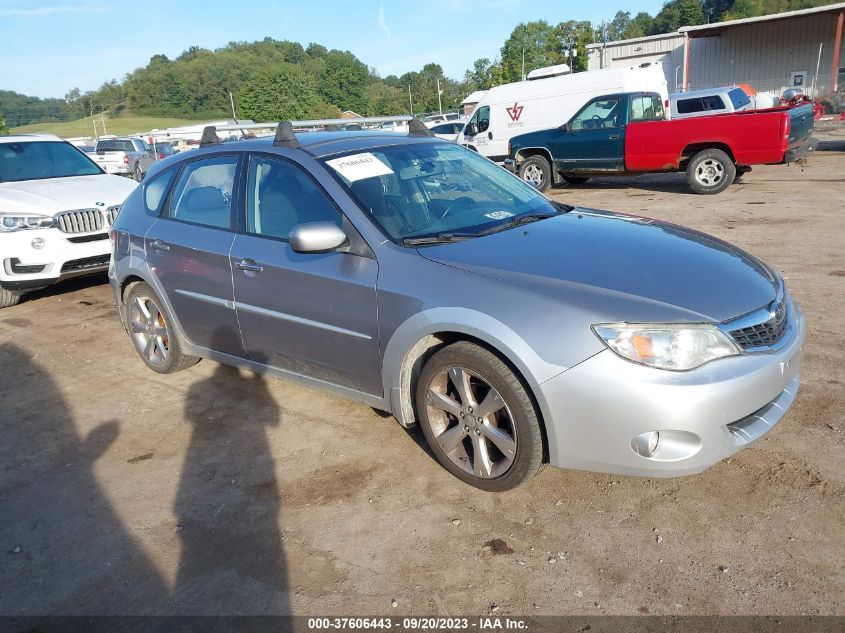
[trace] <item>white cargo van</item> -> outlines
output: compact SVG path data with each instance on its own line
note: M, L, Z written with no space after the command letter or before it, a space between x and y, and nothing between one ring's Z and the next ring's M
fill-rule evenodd
M564 124L584 105L595 96L618 93L641 92L659 93L668 105L668 90L662 66L658 61L630 67L613 68L540 78L493 87L484 94L459 138L458 142L497 162L503 162L507 157L509 140L514 136L538 130L554 128Z

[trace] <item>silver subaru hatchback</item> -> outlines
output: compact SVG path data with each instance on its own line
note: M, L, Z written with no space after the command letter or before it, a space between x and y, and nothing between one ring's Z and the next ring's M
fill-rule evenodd
M414 124L408 136L379 131L294 133L283 123L274 138L219 144L212 133L200 149L160 161L126 201L112 229L113 249L110 277L124 326L144 364L159 373L188 369L203 357L325 389L392 414L405 428L419 423L433 452L445 468L467 483L489 491L507 490L527 480L546 462L556 467L652 477L669 477L697 473L756 441L784 417L798 391L804 334L803 315L776 272L746 252L698 231L652 219L556 204L487 159L451 143L432 138Z

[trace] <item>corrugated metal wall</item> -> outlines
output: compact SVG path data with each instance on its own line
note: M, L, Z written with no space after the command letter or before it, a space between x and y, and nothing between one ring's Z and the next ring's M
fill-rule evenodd
M778 94L791 85L791 75L795 72L807 72L804 88L806 92L821 95L829 93L832 87L831 69L837 14L829 13L803 16L724 29L720 35L699 38L691 36L691 55L689 85L690 89L737 83L749 83L759 90ZM820 43L822 50L818 78L816 72Z
M684 36L677 33L657 37L607 43L606 47L598 46L588 46L588 70L597 70L601 68L629 66L647 62L660 61L663 66L670 92L676 90L676 78L678 83L677 88L681 89L683 76L683 48Z

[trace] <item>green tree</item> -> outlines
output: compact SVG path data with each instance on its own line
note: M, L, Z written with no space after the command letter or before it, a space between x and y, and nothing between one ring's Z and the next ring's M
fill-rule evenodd
M562 53L563 43L560 38L558 30L542 19L534 22L522 23L516 26L502 47L500 63L502 78L505 82L521 81L524 69L526 74L534 69L564 62Z
M265 71L244 85L239 94L238 99L242 116L258 121L272 121L309 118L321 105L317 81L304 73L297 67L290 64L284 64Z
M629 39L647 36L652 30L654 19L651 15L646 12L638 12L631 21L623 34L623 39Z
M616 14L608 26L608 39L614 41L625 38L625 34L631 25L631 12L619 10Z
M5 120L1 115L0 117L0 135L7 135L8 133L8 129L6 125Z
M562 48L572 49L572 55L563 56L558 63L563 62L571 65L572 72L579 72L587 69L587 53L586 46L596 41L596 35L590 22L570 20L559 24L555 28L558 39L561 43Z
M660 34L673 32L678 30L682 26L689 26L703 24L705 20L702 6L699 0L670 0L663 5L663 9L655 16L651 31L651 34Z
M358 113L367 116L381 116L407 114L409 111L409 105L407 97L407 93L394 85L390 85L385 82L372 82L365 89L365 101L366 103L364 111Z
M348 51L332 50L326 54L324 68L319 78L319 93L326 102L336 105L343 110L352 110L357 111L365 109L364 91L369 81L369 68Z

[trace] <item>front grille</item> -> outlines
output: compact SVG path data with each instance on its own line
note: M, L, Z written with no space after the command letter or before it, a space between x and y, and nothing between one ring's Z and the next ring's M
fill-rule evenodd
M68 241L74 243L84 243L104 240L108 239L108 233L96 233L94 234L67 238Z
M83 209L61 212L55 216L56 225L63 233L85 233L102 230L104 226L104 220L103 213L98 209Z
M739 329L731 330L730 334L743 350L754 350L760 348L770 347L778 343L783 337L787 329L788 315L785 303L783 309L779 314L775 309L770 312L771 316L768 320Z
M108 266L110 259L110 254L91 257L68 261L62 266L61 273L80 271L89 269L105 267Z
M113 224L117 217L120 211L121 207L120 205L117 205L106 208L106 219L109 226Z

